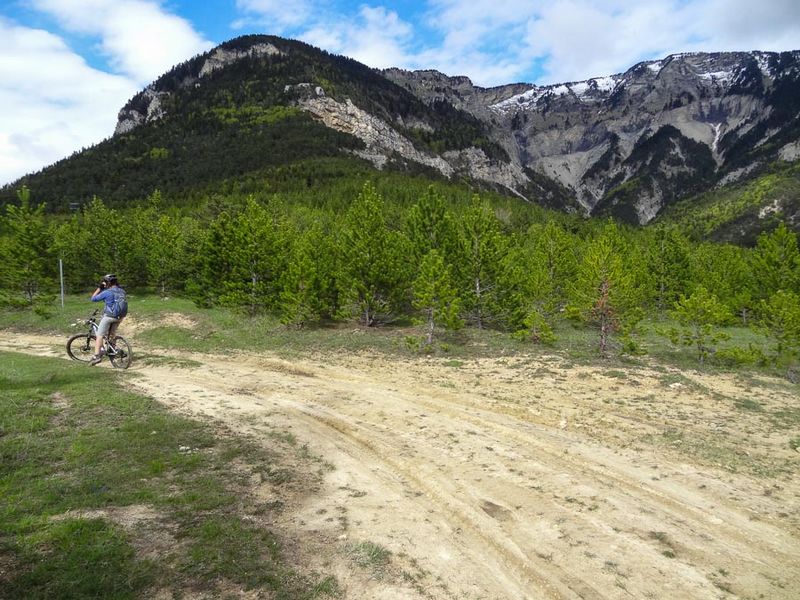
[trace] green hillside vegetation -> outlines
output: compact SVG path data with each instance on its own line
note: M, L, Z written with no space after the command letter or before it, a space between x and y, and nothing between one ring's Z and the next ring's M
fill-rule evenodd
M794 223L795 230L800 224L800 162L789 163L779 162L771 165L767 172L745 183L730 185L693 197L688 198L666 208L655 222L676 225L694 240L706 239L751 246L757 242L756 231L770 231L783 222Z
M1 223L0 258L5 266L0 281L5 309L50 314L58 285L58 258L63 261L67 292L86 293L104 272L116 272L131 293L189 297L199 308L232 310L248 320L268 316L295 330L312 330L339 324L404 327L411 331L410 346L437 353L458 340L460 329L506 336L522 343L551 344L584 330L601 356L643 352L643 340L658 335L701 361L771 363L795 372L800 340L800 263L797 235L782 225L759 237L753 248L693 240L678 228L665 225L641 230L606 221L581 219L499 196L473 194L466 186L388 173L365 183L341 178L326 188L287 175L283 193L250 189L247 181L231 182L231 191L206 197L181 211L157 192L129 209L112 208L97 198L72 215L48 216L23 187L16 205L8 205ZM756 327L771 343L730 347L719 333L729 326ZM328 172L336 172L337 161L324 162Z

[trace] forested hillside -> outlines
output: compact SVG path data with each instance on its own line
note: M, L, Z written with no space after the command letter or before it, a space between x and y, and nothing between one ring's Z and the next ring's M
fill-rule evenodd
M796 231L800 228L800 162L790 163L774 163L761 175L743 183L725 186L687 199L668 207L655 222L674 224L693 239L706 239L750 246L756 243L759 231L773 229L783 222Z
M773 359L794 361L800 344L800 252L796 235L781 224L769 234L761 234L753 248L692 240L676 226L663 225L642 229L566 215L497 196L473 196L467 187L388 174L358 186L329 186L327 192L307 193L302 182L284 193L231 191L210 197L190 211L179 212L156 192L137 207L120 211L97 198L69 217L48 217L26 188L19 190L19 206L9 205L3 218L0 257L4 265L1 283L4 306L47 311L57 289L58 260L62 259L68 291L85 292L106 272L116 272L129 291L188 295L200 306L230 306L247 314L276 313L288 326L305 327L347 321L367 326L418 322L424 324L424 347L434 350L441 334L467 326L502 331L537 344L554 341L554 325L566 321L596 331L599 353L638 352L637 333L643 320L669 319L671 340L688 345L701 361L715 354L723 325L757 325L776 339ZM767 360L762 350L737 350L735 360ZM335 170L336 162L319 165Z

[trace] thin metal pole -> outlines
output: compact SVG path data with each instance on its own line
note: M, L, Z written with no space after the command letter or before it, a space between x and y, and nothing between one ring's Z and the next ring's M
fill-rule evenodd
M59 259L60 284L61 294L61 304L62 310L64 307L64 284L63 267L63 263L62 259Z

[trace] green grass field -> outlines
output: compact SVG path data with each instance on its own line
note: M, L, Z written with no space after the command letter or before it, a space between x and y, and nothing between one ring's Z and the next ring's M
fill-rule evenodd
M289 444L275 443L275 452L268 452L239 438L218 435L210 425L173 415L155 401L123 390L114 370L76 368L72 362L0 352L0 503L0 598L11 599L61 598L151 598L158 590L179 598L197 591L224 593L257 588L274 598L295 599L326 597L337 589L329 576L298 574L284 559L279 542L266 525L274 508L249 497L247 482L255 472L283 472L281 452L300 453ZM290 485L291 475L274 486ZM229 468L233 460L240 468Z

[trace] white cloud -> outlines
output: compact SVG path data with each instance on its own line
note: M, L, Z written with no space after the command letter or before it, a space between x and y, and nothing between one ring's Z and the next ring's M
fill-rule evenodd
M496 78L510 75L505 83L542 68L544 72L536 76L537 83L554 83L605 75L623 71L639 61L684 51L764 50L800 49L800 3L793 0L650 0L633 3L626 0L510 0L501 3L493 0L430 0L427 23L439 31L443 42L427 54L433 57L437 55L454 66L461 64L472 65L472 70L463 72L474 77L477 72L491 79L491 83L504 83ZM460 52L472 57L469 61L457 61Z
M497 85L527 79L539 83L555 83L601 76L623 71L639 61L677 52L696 50L783 50L800 48L800 4L795 0L643 0L471 0L426 0L420 16L402 18L403 10L388 2L365 4L355 13L347 13L342 3L329 0L302 0L288 4L278 0L237 0L237 6L249 19L258 16L258 23L334 52L345 54L374 67L434 68L451 75L467 75L478 85Z
M607 6L581 0L569 0L551 5L529 22L526 40L529 44L524 53L531 59L541 59L545 73L542 77L550 83L570 81L611 74L625 70L641 59L682 50L676 31L684 30L686 17L672 9L670 1L632 4L622 10L610 10Z
M769 0L758 2L747 0L709 0L705 2L693 2L686 7L688 32L697 40L696 46L703 50L756 50L779 51L800 49L800 4L794 0Z
M54 17L66 31L98 39L98 48L117 74L108 73L91 67L59 37L47 31L20 26L0 16L0 185L60 159L79 149L96 143L113 133L118 110L140 89L173 66L213 46L196 33L188 21L164 11L158 2L141 0L30 0L30 6Z
M383 8L374 8L362 6L357 15L350 16L317 24L299 35L306 42L349 57L375 68L382 68L405 65L412 60L406 48L413 38L413 27L399 17L397 13Z
M176 64L211 48L213 44L201 37L187 20L164 11L159 2L149 0L30 0L36 9L54 16L65 29L76 33L100 37L99 48L108 57L114 69L133 78L143 86Z
M116 109L109 110L110 106L119 108L138 91L138 85L129 78L105 73L89 67L83 59L71 51L61 39L46 31L18 26L0 17L0 184L9 182L24 174L41 168L81 148L96 143L113 132L116 119Z

